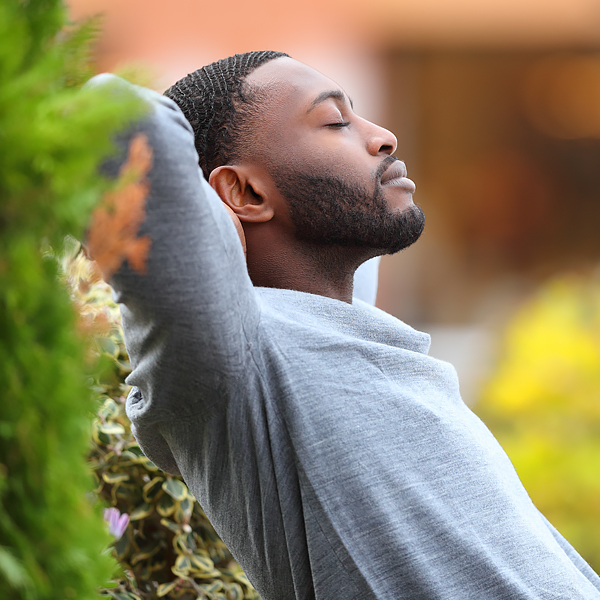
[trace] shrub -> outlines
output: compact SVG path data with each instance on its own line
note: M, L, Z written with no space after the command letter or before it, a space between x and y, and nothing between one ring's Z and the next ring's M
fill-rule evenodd
M106 594L121 600L165 598L226 600L259 599L258 595L213 528L182 480L162 472L145 457L132 436L124 408L128 388L123 381L130 369L124 344L118 309L112 301L109 286L99 281L90 262L80 254L67 261L66 268L70 285L86 329L106 334L98 339L97 351L112 363L112 369L105 371L97 387L103 398L103 404L94 423L91 461L98 480L97 492L102 499L121 513L129 515L129 525L122 537L115 542L113 551L126 573L115 588L105 590Z
M87 56L94 27L65 28L66 16L59 0L6 0L0 3L0 216L0 460L0 595L3 600L86 599L98 597L97 587L109 579L116 563L104 550L109 540L99 506L92 506L85 494L93 488L93 479L85 458L88 450L90 423L96 406L86 385L84 346L75 329L75 316L65 289L58 280L56 262L50 258L50 247L59 248L66 233L80 235L91 209L108 185L96 175L96 165L111 150L107 133L119 126L137 108L131 100L119 104L103 102L105 92L98 90L76 90L88 76ZM42 240L48 249L42 253Z
M138 100L121 95L119 104L108 100L109 88L79 89L92 73L87 60L94 29L90 23L80 27L68 26L61 0L7 0L0 3L0 257L0 555L0 597L4 600L89 600L99 597L99 586L106 585L118 566L107 549L112 539L102 518L102 506L92 491L96 486L99 496L130 515L132 522L112 550L125 567L125 577L102 593L120 600L155 598L258 598L256 593L216 535L181 480L161 474L141 454L130 433L123 412L123 377L127 369L116 307L107 300L108 291L92 276L73 279L74 268L88 269L80 260L65 259L67 274L76 284L72 293L82 314L78 321L66 289L59 279L59 268L54 256L68 233L80 239L93 207L112 185L97 176L97 165L112 151L110 136L141 110ZM94 360L82 335L108 330L110 334L99 342L110 368L99 377L98 389L106 395L93 429L92 461L99 483L95 486L89 463L91 424L98 407L87 380ZM125 181L130 200L144 185ZM137 248L136 257L143 259L143 248Z
M564 277L548 283L514 318L508 327L503 357L485 392L478 411L497 436L511 458L525 486L536 505L590 563L597 571L600 567L600 278L598 273L590 277Z

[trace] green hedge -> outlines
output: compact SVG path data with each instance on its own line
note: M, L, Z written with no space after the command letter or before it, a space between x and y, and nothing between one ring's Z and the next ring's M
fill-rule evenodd
M4 0L0 5L0 233L0 597L4 600L50 600L98 598L98 585L105 584L115 570L115 563L105 549L110 540L98 505L89 501L94 482L85 458L89 450L90 421L97 406L87 386L84 344L76 332L76 319L67 292L59 280L57 262L51 258L50 247L59 248L66 233L80 235L91 209L107 186L96 174L96 165L110 150L107 132L122 125L136 107L129 101L116 106L103 101L105 92L77 89L90 73L86 62L94 27L67 27L63 5L55 0Z

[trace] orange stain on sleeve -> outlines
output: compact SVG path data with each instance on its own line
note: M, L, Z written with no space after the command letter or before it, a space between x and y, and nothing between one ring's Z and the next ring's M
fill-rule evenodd
M106 194L102 201L92 214L88 237L88 249L90 257L95 261L105 280L109 279L126 260L137 273L143 274L146 270L146 262L152 241L149 236L138 237L138 232L145 218L145 200L150 189L149 181L146 177L152 166L152 150L144 134L137 134L130 142L127 159L120 169L118 188Z

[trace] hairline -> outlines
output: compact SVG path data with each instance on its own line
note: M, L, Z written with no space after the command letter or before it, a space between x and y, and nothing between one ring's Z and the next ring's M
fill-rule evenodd
M242 83L238 97L233 99L233 105L236 119L240 116L244 121L243 125L238 131L235 141L231 150L231 154L229 164L238 164L246 159L248 153L254 154L260 144L258 129L260 125L261 108L267 100L269 95L267 86L262 86L254 82L247 81L254 72L254 70L242 79Z

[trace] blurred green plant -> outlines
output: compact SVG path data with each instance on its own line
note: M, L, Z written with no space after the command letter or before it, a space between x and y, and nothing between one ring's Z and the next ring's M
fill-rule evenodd
M596 570L600 572L600 272L588 277L563 277L548 283L520 310L508 327L502 359L484 394L477 411L494 432L512 460L518 473L535 504Z
M0 517L0 597L4 600L56 600L66 598L85 600L98 597L98 586L107 582L117 566L105 549L111 539L103 522L99 503L93 505L85 494L95 487L87 460L91 419L97 407L86 383L85 345L76 332L75 315L66 290L58 279L58 269L50 248L61 248L66 233L80 236L91 210L109 184L97 175L97 164L113 150L109 135L140 109L137 99L122 97L119 103L105 101L111 90L78 89L91 73L88 60L94 29L92 22L77 28L68 24L62 3L58 0L4 0L0 5L0 235Z
M99 279L92 264L80 253L72 253L65 261L64 267L73 298L81 316L80 329L97 336L96 352L110 361L112 369L104 369L97 388L104 400L93 427L93 442L90 458L98 480L97 494L117 511L112 515L117 538L122 532L118 529L117 514L129 515L129 524L121 537L115 541L113 553L122 565L125 575L114 588L105 590L107 595L120 600L167 598L185 600L207 599L214 600L257 600L259 596L212 527L198 504L182 480L162 472L143 455L130 430L130 424L125 414L125 398L129 388L123 382L130 369L123 338L118 307L112 302L110 287Z

